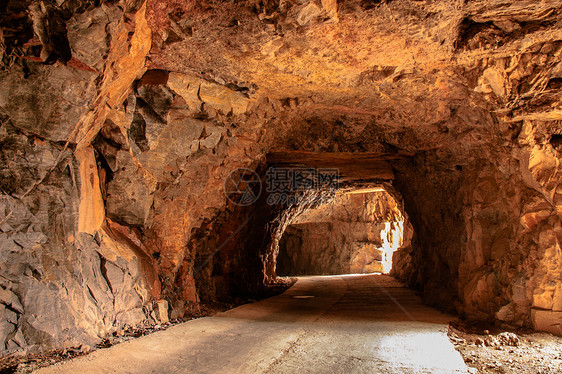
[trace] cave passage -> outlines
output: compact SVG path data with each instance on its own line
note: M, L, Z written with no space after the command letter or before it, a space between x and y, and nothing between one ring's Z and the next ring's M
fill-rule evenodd
M0 9L0 374L3 358L26 360L18 370L33 371L27 363L48 351L84 353L151 331L170 328L162 352L151 354L149 343L127 356L114 356L118 366L107 371L150 372L225 372L226 367L240 368L239 372L302 372L304 360L319 357L326 365L308 372L383 372L379 364L393 361L384 351L385 344L400 348L417 340L408 332L387 343L374 307L387 308L388 315L404 311L377 286L379 280L413 317L425 305L450 314L439 328L456 316L471 327L482 326L482 342L506 332L540 331L562 336L562 0L381 1L353 0L1 0ZM521 362L531 350L494 350L494 355L514 353L502 366L517 374L562 372L562 337L550 359ZM248 319L250 324L221 324L219 317L185 327L195 333L183 337L181 322L256 300L265 301L232 313L228 321ZM292 178L278 179L275 188L267 183L272 169L284 177L312 175L312 184L292 185ZM262 349L264 363L279 363L278 369L244 364ZM420 365L406 365L391 372L435 372ZM314 330L299 318L313 309L319 312L308 321L319 321ZM337 174L337 187L314 184ZM411 346L413 354L425 355L426 342ZM335 336L334 345L314 343ZM272 304L262 299L284 293ZM211 340L205 332L222 328ZM368 352L373 340L383 348Z
M392 254L403 245L404 237L404 224L405 216L401 211L397 202L383 187L367 189L357 189L341 193L331 202L305 211L294 219L286 228L279 243L279 254L277 258L277 276L326 275L380 273L388 274L392 270Z

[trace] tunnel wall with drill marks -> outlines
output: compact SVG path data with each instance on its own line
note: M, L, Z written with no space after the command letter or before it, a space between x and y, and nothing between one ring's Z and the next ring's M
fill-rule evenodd
M201 254L213 249L253 212L228 205L222 192L224 179L235 167L259 168L269 151L408 153L414 157L392 161L395 188L402 196L415 233L412 243L395 254L395 276L422 290L426 302L476 318L561 333L562 289L560 282L560 89L560 2L519 1L513 4L492 0L458 4L400 1L371 6L352 0L338 2L334 10L314 1L317 11L306 17L300 12L312 2L289 6L275 2L233 2L121 1L99 2L68 0L58 7L26 13L29 2L8 1L0 11L1 25L13 25L2 32L0 105L2 174L0 304L0 348L4 352L35 344L60 347L94 342L124 325L157 318L151 310L153 301L170 297L171 313L177 317L204 298L215 299L272 281L275 257L257 239L274 229L261 221L274 220L279 211L265 209L256 223L211 262L214 266L194 273ZM82 180L80 169L91 165L93 152L99 181ZM72 58L55 41L65 30ZM216 283L197 279L206 272L216 275ZM36 22L42 17L50 18L56 30ZM99 189L81 195L84 183Z

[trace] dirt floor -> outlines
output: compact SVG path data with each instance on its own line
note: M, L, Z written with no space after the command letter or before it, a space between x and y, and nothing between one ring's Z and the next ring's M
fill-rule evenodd
M507 332L491 328L471 326L459 322L450 324L448 335L455 347L461 354L465 362L471 369L472 373L483 373L554 374L562 373L562 338L545 333L535 332Z

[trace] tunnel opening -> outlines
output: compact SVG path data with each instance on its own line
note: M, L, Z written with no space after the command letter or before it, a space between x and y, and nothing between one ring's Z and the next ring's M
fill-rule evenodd
M393 253L404 244L404 223L406 216L402 212L399 202L381 186L368 189L357 189L339 192L334 199L327 203L307 210L298 215L285 229L280 239L276 270L277 276L361 274L379 273L386 274L391 273Z
M386 153L378 152L318 152L282 150L268 153L267 158L267 172L283 170L285 178L288 174L296 177L294 189L285 191L285 197L279 200L279 194L269 188L270 178L265 176L264 201L275 204L275 208L269 211L270 217L259 255L263 260L264 284L272 284L288 277L310 275L377 274L388 274L415 287L402 276L412 271L412 239L414 235L414 226L410 224L401 192L394 186L395 173L394 166L402 161L407 162L414 154L397 152ZM316 182L300 184L303 170L317 178ZM323 185L322 180L331 180L335 183Z

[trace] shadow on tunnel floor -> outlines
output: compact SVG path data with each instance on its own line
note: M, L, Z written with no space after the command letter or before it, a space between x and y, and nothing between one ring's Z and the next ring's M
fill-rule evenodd
M449 324L455 317L423 304L421 299L413 290L409 289L395 279L387 275L373 274L350 274L348 275L312 276L297 277L298 281L290 288L280 295L242 306L223 313L219 313L214 317L247 320L252 320L259 322L300 323L305 324L310 323L331 324L344 322L348 323L383 322L420 322L436 324Z

